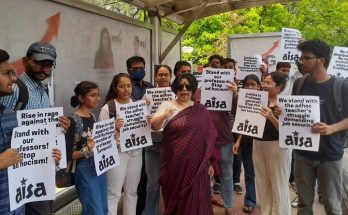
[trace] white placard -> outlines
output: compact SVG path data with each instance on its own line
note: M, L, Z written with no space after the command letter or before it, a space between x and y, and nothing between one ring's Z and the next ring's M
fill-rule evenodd
M250 90L244 89L240 89L238 95L238 99L236 115L233 127L232 132L255 137L262 138L266 121L266 118L260 114L260 110L261 106L267 107L268 101L268 92L264 91Z
M228 85L234 80L234 71L230 69L205 68L204 68L203 71L202 76L201 99L200 103L204 105L209 110L226 111L230 111L232 106L232 91L228 89Z
M311 132L311 126L316 122L320 122L320 102L319 97L315 96L300 96L278 95L279 105L282 110L282 114L279 118L279 139L280 147L296 149L310 151L318 151L319 149L320 134L315 134Z
M54 123L48 123L46 126L38 125L23 126L14 128L11 141L11 148L15 148L19 152L23 159L22 162L8 168L9 195L10 201L10 207L11 211L16 209L26 203L30 202L55 199L55 163L52 154L52 147L55 143L56 128Z
M237 63L237 70L236 79L241 81L248 75L253 74L260 78L261 80L261 74L260 70L259 70L262 63L262 59L261 55L255 55L251 56L244 56L244 58L240 60L242 60L242 61Z
M124 120L124 126L120 130L120 143L121 151L123 152L127 151L141 148L146 147L152 145L151 133L151 129L147 121L148 112L146 104L144 100L139 101L116 106L118 114L119 112L119 117Z
M283 62L287 62L294 63L298 60L301 55L301 53L297 48L297 46L302 37L300 31L299 31L295 29L286 28L282 28L282 37L281 41L280 58L282 58L277 61Z
M348 78L348 48L346 47L336 47L338 46L334 47L333 53L331 58L330 63L327 70L329 74L333 75L337 77L341 77Z
M17 114L18 126L27 126L37 124L42 124L46 125L49 123L55 123L56 127L56 142L55 147L59 149L61 152L61 159L59 164L59 168L63 169L67 167L67 161L66 148L65 135L63 131L63 130L58 123L59 117L64 115L63 114L63 108L61 107L57 107L53 108L34 109L30 110L21 110L17 111Z
M107 120L99 122L94 123L93 128L92 136L95 142L95 146L93 150L94 156L94 161L96 169L96 172L98 176L107 171L119 165L120 164L117 147L116 142L114 137L115 131L115 122L113 118Z
M172 91L170 87L165 87L163 88L156 88L146 89L146 92L145 97L150 100L150 104L148 107L148 108L150 115L153 115L157 110L160 105L161 104L165 101L169 101L174 99L175 98L175 94Z

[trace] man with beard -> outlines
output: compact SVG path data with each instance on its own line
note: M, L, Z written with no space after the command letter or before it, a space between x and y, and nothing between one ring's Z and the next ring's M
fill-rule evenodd
M56 58L57 56L55 47L50 44L42 42L37 42L32 44L31 44L27 51L26 56L22 58L25 69L25 72L18 77L20 83L24 84L27 89L28 95L27 102L21 106L19 101L21 96L23 96L23 92L20 92L19 86L17 84L13 84L12 88L14 94L0 98L0 103L8 108L8 109L17 110L21 109L26 110L46 108L51 108L48 92L48 89L46 85L41 82L50 76L55 66ZM53 201L39 201L37 202L33 202L26 204L26 215L46 215L51 213ZM70 125L70 120L66 117L62 116L59 119L59 123L66 132Z
M13 214L24 215L24 206L20 207L12 212L10 210L7 168L22 161L20 154L18 153L16 149L10 147L10 139L13 128L17 126L16 115L14 111L6 109L1 103L0 106L0 167L0 214L11 215ZM8 64L9 57L8 53L4 50L0 50L0 98L6 95L12 94L12 85L16 80L15 72L12 67Z

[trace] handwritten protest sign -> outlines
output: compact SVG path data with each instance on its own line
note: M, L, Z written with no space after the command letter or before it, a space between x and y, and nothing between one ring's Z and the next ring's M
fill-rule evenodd
M164 88L156 88L146 89L146 92L145 97L150 100L150 104L148 107L148 109L150 113L150 115L153 115L157 110L160 104L165 101L169 101L174 99L175 98L175 94L172 92L170 87L166 87Z
M93 127L93 131L92 135L95 142L95 147L93 151L94 153L94 161L96 169L96 172L98 176L107 171L119 165L120 164L117 147L116 142L114 137L115 127L115 122L113 118L107 120L95 123L94 123Z
M228 86L234 78L234 74L233 70L229 69L203 68L203 72L202 77L201 97L201 104L205 105L207 109L211 110L226 111L230 111L232 106L232 91L228 89Z
M286 28L282 28L282 37L281 41L280 58L278 61L285 62L295 63L299 58L301 55L301 51L297 50L297 46L299 42L302 37L300 31L299 31L295 29Z
M119 113L119 117L124 120L124 126L120 130L120 143L121 151L123 152L127 151L141 148L152 145L151 133L151 129L148 124L146 116L148 115L148 113L145 101L139 101L135 102L117 106L118 110L116 111Z
M328 73L337 77L341 77L348 78L348 48L346 47L334 47L333 53L331 58L330 63L328 67Z
M9 195L10 201L10 207L11 211L14 210L28 202L40 201L43 200L51 200L55 199L55 163L52 154L52 147L55 143L56 128L54 123L48 123L46 126L36 125L17 127L13 130L11 142L11 147L17 149L23 159L22 162L8 168Z
M255 55L253 56L244 56L243 58L239 59L237 66L238 69L237 70L236 79L241 81L248 75L253 74L260 78L261 80L261 73L259 70L260 67L262 63L262 59L261 55Z
M320 134L315 134L311 132L311 128L312 124L316 122L320 122L320 104L319 97L315 96L291 96L281 95L278 97L279 105L282 110L282 114L279 118L279 137L280 147L311 151L318 151L319 149Z
M267 106L268 100L268 92L263 91L240 89L238 95L238 99L236 115L233 127L232 132L255 137L262 138L266 121L266 118L260 114L260 110L261 106Z
M56 139L55 147L59 149L60 150L62 154L59 166L62 169L67 167L67 161L65 135L62 128L58 125L58 120L60 116L63 116L63 108L61 107L57 107L55 108L36 109L30 110L23 110L17 111L17 114L18 126L26 126L38 124L42 124L55 123L56 127L56 134L55 141Z

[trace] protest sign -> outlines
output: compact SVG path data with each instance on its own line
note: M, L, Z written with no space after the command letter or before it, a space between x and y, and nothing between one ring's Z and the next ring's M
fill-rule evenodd
M260 110L261 106L266 107L268 102L268 92L264 91L250 90L244 89L240 89L238 96L237 110L233 127L232 132L255 137L262 138L266 121L266 118L260 114Z
M339 77L348 78L348 48L346 47L334 47L333 53L331 58L330 63L327 70L329 74Z
M311 132L311 126L316 122L320 122L320 102L319 97L315 96L291 96L281 95L278 97L280 109L282 109L282 113L279 118L279 137L280 147L311 151L318 151L319 149L320 134L315 134Z
M59 166L59 168L63 169L67 167L67 161L66 148L65 135L63 131L63 130L58 123L59 117L64 115L63 114L63 108L61 107L58 107L54 108L35 109L31 110L21 110L17 111L17 114L18 126L26 126L38 124L42 124L46 125L49 123L55 123L56 127L56 134L55 141L56 139L55 147L59 149L60 150L62 154Z
M127 151L141 148L152 145L151 133L151 129L148 124L147 119L148 113L146 104L144 100L121 105L116 106L120 118L124 119L124 126L120 130L120 143L121 151L123 152Z
M261 80L261 73L259 69L262 63L262 59L261 55L255 55L253 56L244 56L243 58L239 59L237 66L238 69L237 70L236 79L240 81L241 81L248 75L253 74L260 78Z
M115 129L115 122L113 118L107 120L95 123L94 122L92 135L95 142L95 146L93 150L94 156L94 161L96 169L96 172L98 176L107 171L119 165L120 164L117 147L116 142L114 137Z
M302 37L300 31L299 31L295 29L286 28L282 28L282 37L281 41L280 58L277 62L286 62L295 63L300 58L301 54L301 53L298 49L297 51L297 46Z
M234 78L234 74L233 70L229 69L205 68L204 67L202 76L201 99L200 103L204 105L209 110L226 111L230 111L232 106L232 91L228 89L228 85L230 85L230 83Z
M38 125L23 126L14 128L11 141L11 147L17 149L17 150L23 159L22 162L16 164L8 168L8 177L9 189L10 207L11 211L16 209L26 203L30 202L55 199L55 162L52 156L52 147L55 143L56 128L54 123L48 123L46 126Z
M146 92L145 97L150 100L150 104L148 107L148 109L150 113L150 115L153 115L157 110L161 103L162 103L165 101L169 101L174 99L175 98L175 94L172 92L170 87L166 87L162 88L156 88L146 89Z

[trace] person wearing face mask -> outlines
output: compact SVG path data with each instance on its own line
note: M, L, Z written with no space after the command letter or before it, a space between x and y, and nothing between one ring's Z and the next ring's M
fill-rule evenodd
M143 80L145 76L145 59L139 56L133 56L126 61L127 70L132 80L133 89L132 94L131 96L134 101L141 100L143 97L147 88L153 88L152 84Z
M131 78L132 82L132 92L131 97L133 101L137 101L142 99L145 93L147 88L153 88L152 84L143 80L145 76L145 61L143 57L138 56L134 56L129 58L126 62L127 70ZM145 208L146 198L146 192L147 180L145 168L145 155L143 150L142 163L141 178L138 186L138 190L137 195L138 195L137 208L137 214L141 214L144 208Z

